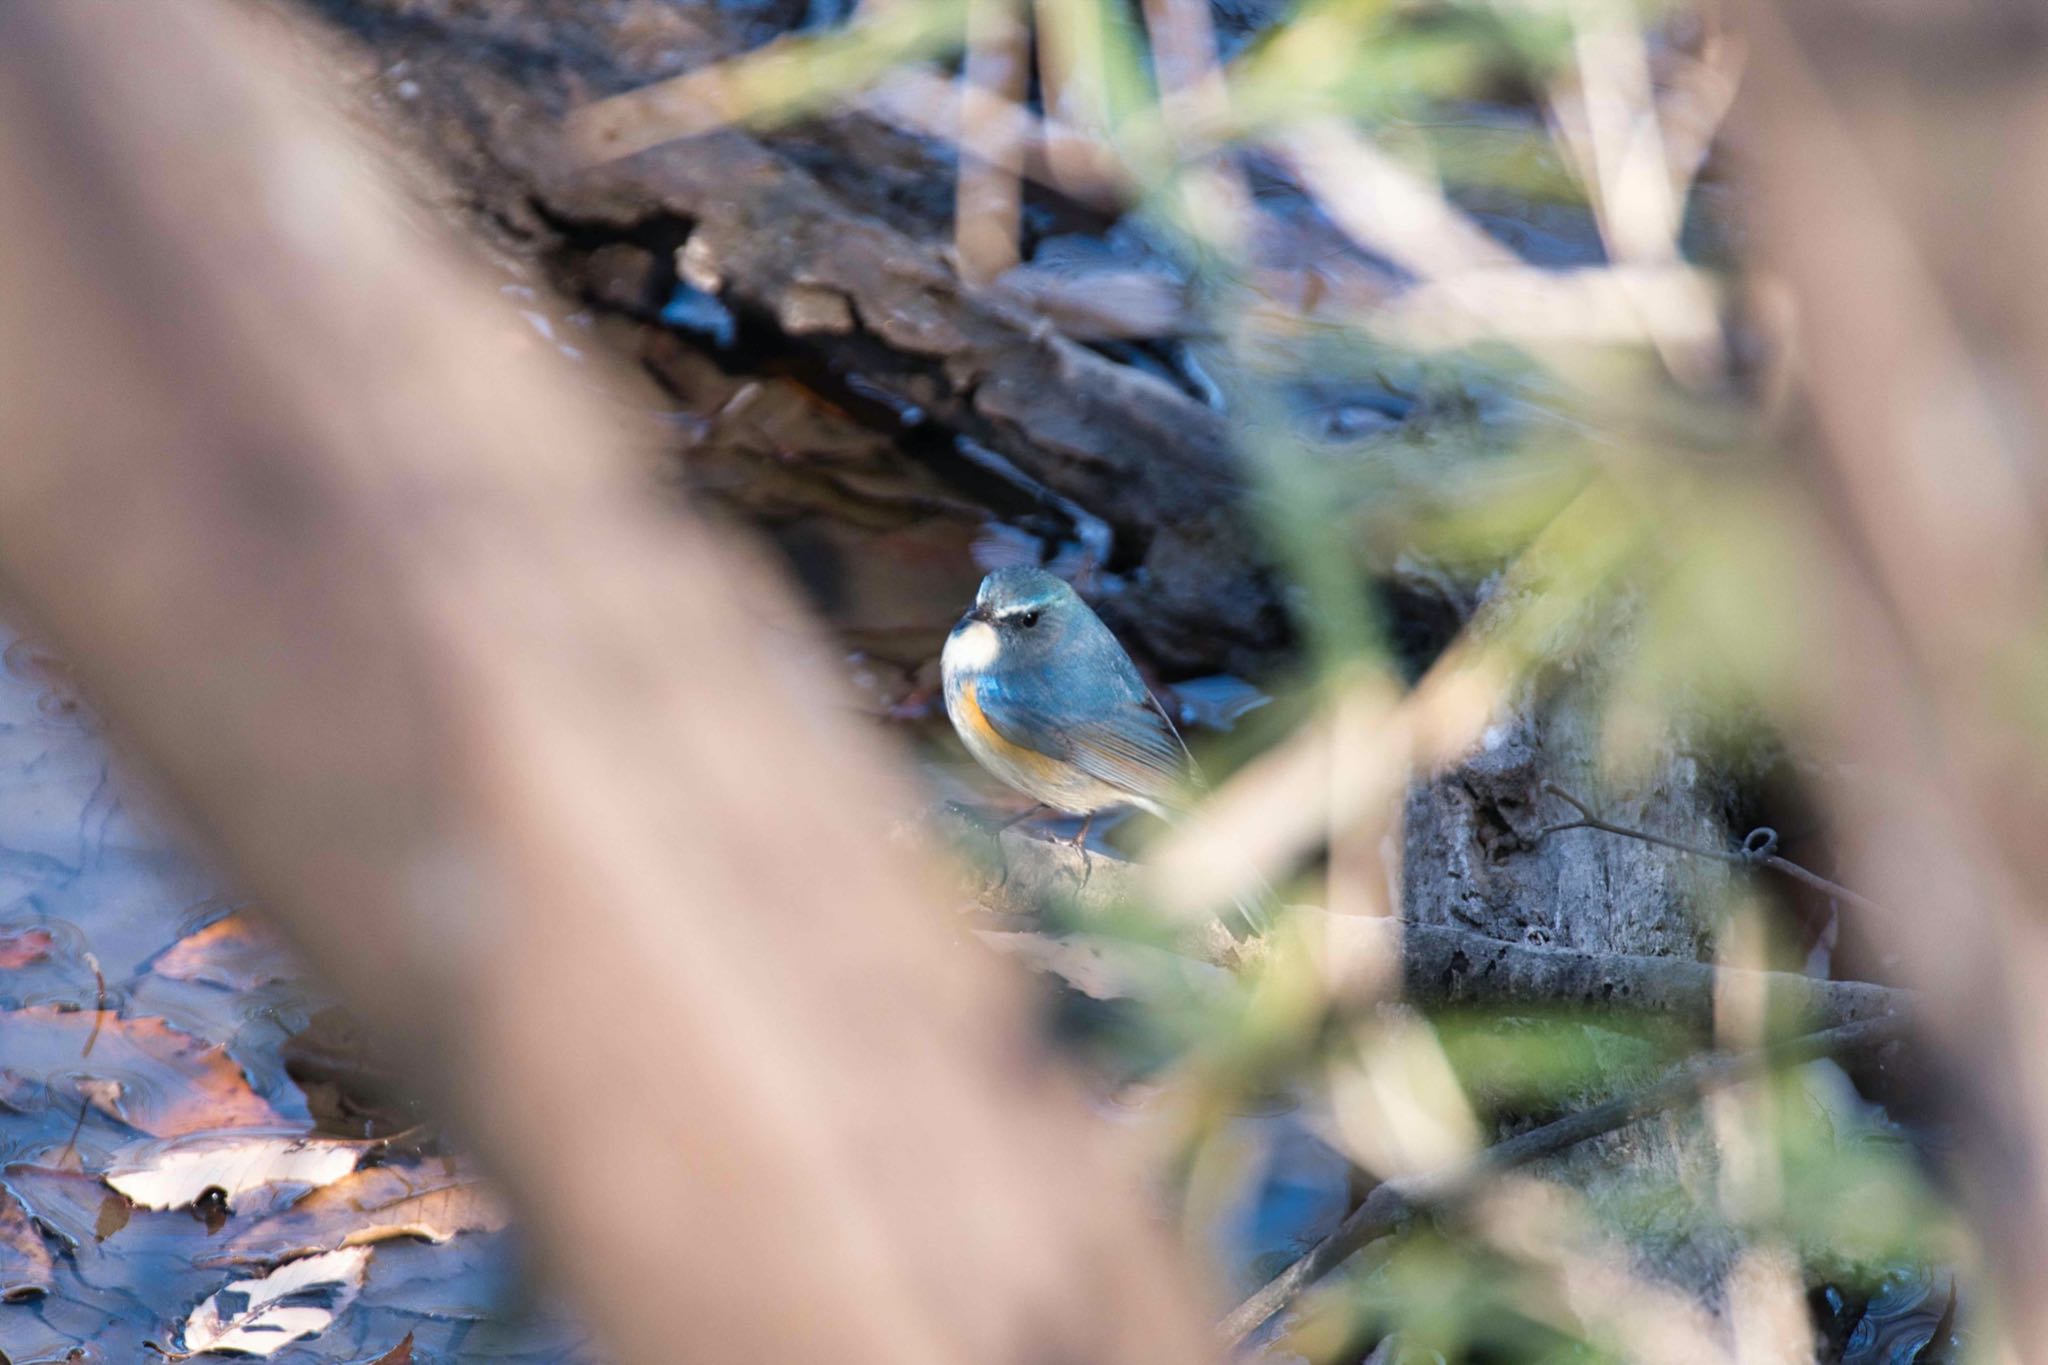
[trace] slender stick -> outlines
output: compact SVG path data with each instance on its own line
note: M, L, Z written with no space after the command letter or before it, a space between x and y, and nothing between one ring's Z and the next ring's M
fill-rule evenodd
M1586 803L1554 782L1544 781L1543 790L1567 802L1580 813L1581 819L1546 827L1537 833L1537 839L1575 829L1595 829L1733 865L1763 865L1871 913L1890 914L1886 907L1841 884L1816 873L1776 853L1777 833L1765 826L1750 832L1739 851L1707 848L1604 820Z
M1456 1204L1499 1176L1631 1123L1696 1100L1702 1095L1770 1069L1861 1051L1893 1040L1903 1033L1907 1018L1895 1015L1847 1024L1785 1040L1739 1054L1702 1054L1674 1067L1654 1082L1493 1145L1469 1160L1440 1171L1383 1182L1329 1235L1223 1318L1217 1330L1228 1345L1237 1346L1305 1290L1370 1242L1393 1232L1418 1210Z

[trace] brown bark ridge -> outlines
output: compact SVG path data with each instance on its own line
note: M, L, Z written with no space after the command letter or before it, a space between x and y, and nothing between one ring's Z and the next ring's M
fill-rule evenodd
M819 648L778 582L693 520L663 516L610 408L521 328L446 242L431 239L314 98L319 79L224 3L0 6L0 568L12 602L67 655L96 703L211 845L403 1056L516 1195L536 1252L619 1359L824 1360L887 1362L1201 1361L1213 1353L1136 1184L1033 1035L1018 983L949 932L938 883L887 832L886 812L913 809L906 777L848 715Z
M666 286L679 278L718 296L792 353L816 361L818 383L846 385L850 405L880 397L906 427L938 436L953 464L984 451L1107 523L1118 539L1118 562L1144 568L1124 594L1101 603L1117 628L1167 666L1219 665L1247 671L1272 660L1287 636L1278 589L1236 508L1241 483L1222 416L1168 382L1068 339L1018 293L965 287L948 258L953 155L859 113L832 114L770 139L732 128L657 147L622 161L585 169L563 144L562 118L582 103L698 67L738 49L748 36L714 7L518 0L483 7L443 0L304 0L305 5L367 48L370 92L403 120L505 247L546 263L563 285L609 307L593 259L607 247L652 251L650 280L636 280L625 311L647 324ZM651 353L672 345L665 328L647 325L636 343Z

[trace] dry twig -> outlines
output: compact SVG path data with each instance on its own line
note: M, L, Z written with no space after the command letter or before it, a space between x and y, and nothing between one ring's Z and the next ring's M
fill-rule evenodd
M1575 829L1591 829L1623 836L1736 866L1764 866L1861 909L1880 914L1890 913L1882 905L1775 852L1779 836L1770 827L1760 827L1747 834L1739 851L1710 849L1602 819L1589 805L1553 782L1545 781L1542 790L1561 799L1580 813L1580 819L1544 827L1535 837L1539 839Z

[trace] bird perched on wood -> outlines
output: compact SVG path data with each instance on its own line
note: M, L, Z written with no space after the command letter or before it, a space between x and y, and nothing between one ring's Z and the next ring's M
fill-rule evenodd
M1185 812L1202 779L1169 716L1144 684L1131 658L1110 630L1066 582L1043 569L1019 566L996 569L982 581L973 606L949 634L942 655L943 694L948 715L969 752L993 774L1046 807L1083 817L1080 842L1096 814L1116 806L1136 806L1169 821ZM1252 925L1264 928L1264 915L1254 904L1241 906Z

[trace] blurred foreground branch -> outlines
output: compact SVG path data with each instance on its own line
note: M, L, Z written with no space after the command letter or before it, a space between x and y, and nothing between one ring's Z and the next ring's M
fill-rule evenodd
M1418 1213L1447 1209L1489 1187L1498 1177L1639 1120L1696 1101L1703 1095L1772 1070L1828 1057L1845 1057L1897 1040L1905 1031L1906 1019L1896 1016L1845 1024L1743 1053L1701 1056L1679 1064L1652 1083L1499 1142L1467 1161L1439 1173L1384 1181L1328 1236L1226 1316L1217 1330L1230 1345L1238 1345L1305 1290L1373 1240L1393 1233Z
M821 653L770 576L697 524L659 513L611 416L537 343L509 348L503 307L446 248L420 239L359 148L287 83L313 79L226 4L0 6L0 561L12 602L59 643L97 703L233 868L432 1088L519 1198L538 1253L622 1360L673 1360L679 1337L713 1359L906 1362L1199 1361L1207 1352L1192 1300L1065 1077L1032 1045L1017 984L947 936L938 886L886 835L883 812L910 806L899 772L840 710Z
M1884 920L1886 943L1925 994L1924 1020L1963 1150L1956 1169L1983 1232L2013 1355L2037 1360L2048 1345L2048 1097L2048 927L2038 909L2048 874L2048 748L2042 742L2044 608L2048 603L2048 255L2048 199L2039 170L2048 152L2039 117L2048 71L2039 10L2003 3L1876 10L1845 0L1780 5L1753 0L1740 7L1753 75L1744 105L1766 290L1798 329L1777 339L1804 401L1792 435L1805 441L1819 555L1796 587L1808 598L1807 618L1832 627L1805 646L1834 668L1811 673L1793 719L1832 762L1857 776L1829 791L1853 880L1912 910Z

